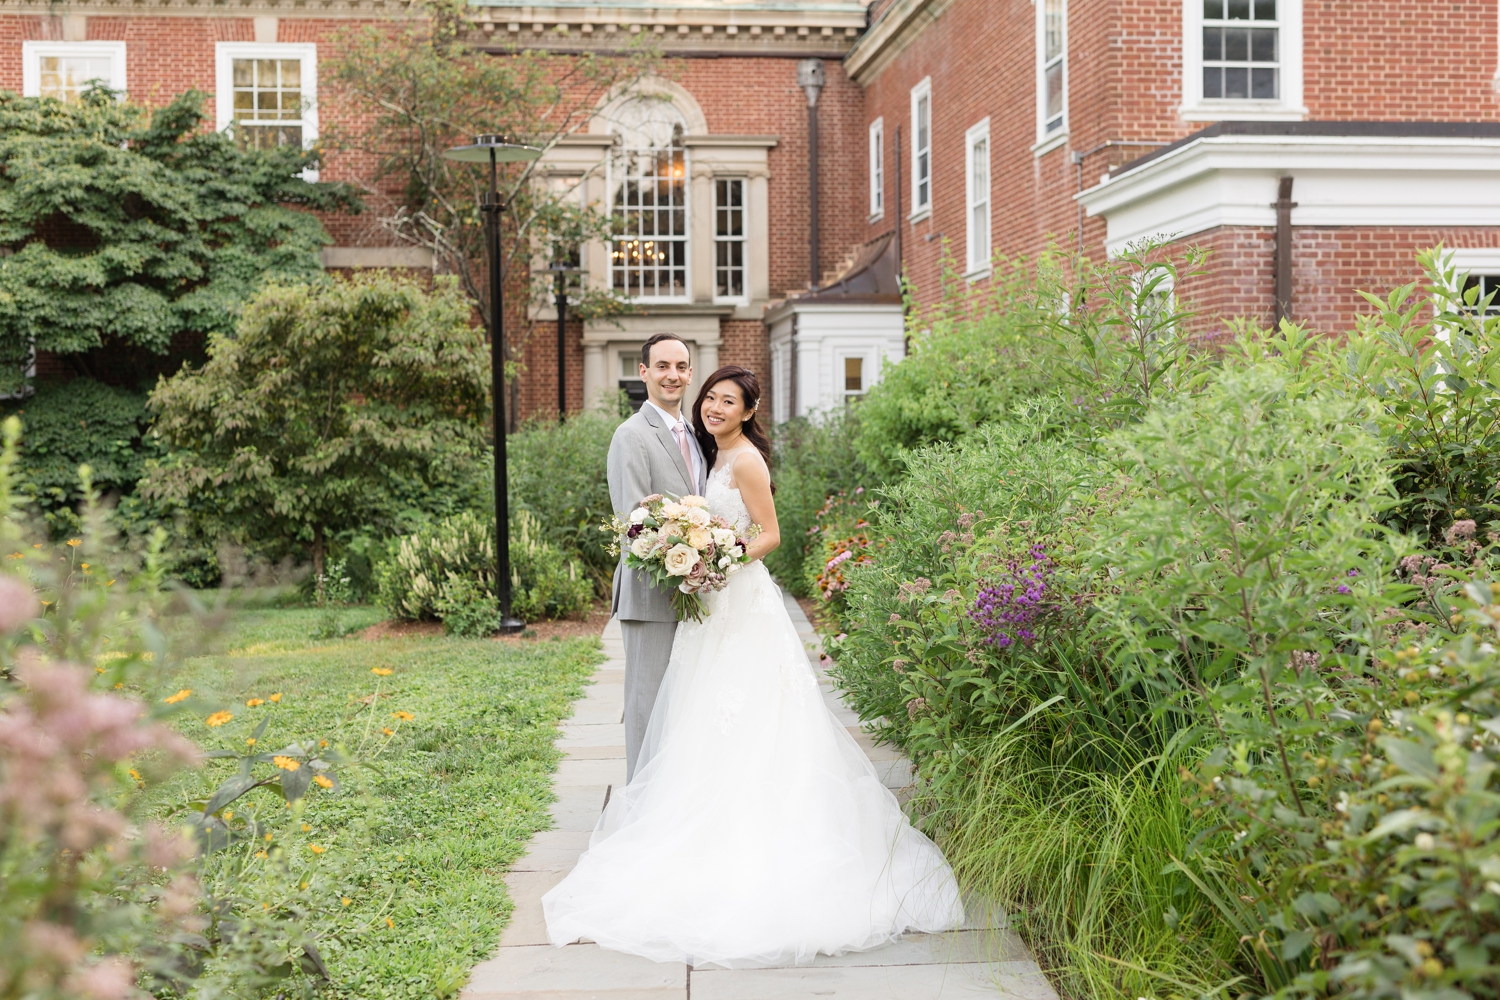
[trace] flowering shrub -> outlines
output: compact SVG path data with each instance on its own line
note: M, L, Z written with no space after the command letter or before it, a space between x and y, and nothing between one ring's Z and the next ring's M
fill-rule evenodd
M851 491L840 491L829 496L817 512L813 526L808 529L809 548L818 554L818 558L809 560L805 567L811 576L811 591L825 602L837 602L848 587L848 574L857 566L871 563L869 523L864 516L869 505L865 489L858 487Z
M1020 560L1010 559L996 581L978 590L968 615L988 636L987 643L1002 649L1017 643L1030 646L1038 639L1033 625L1047 612L1048 585L1054 566L1042 543L1034 543L1029 550L1030 563L1023 568Z

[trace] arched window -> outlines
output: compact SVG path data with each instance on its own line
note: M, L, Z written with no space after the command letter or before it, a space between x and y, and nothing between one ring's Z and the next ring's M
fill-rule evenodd
M611 115L610 130L616 137L616 147L610 163L611 210L617 233L611 247L611 281L614 289L633 299L679 299L688 297L687 261L688 257L687 177L684 117L667 99L643 95L625 102Z

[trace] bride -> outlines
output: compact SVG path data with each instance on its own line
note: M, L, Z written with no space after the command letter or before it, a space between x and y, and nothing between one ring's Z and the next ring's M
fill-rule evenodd
M818 953L837 954L877 947L909 930L937 932L961 925L963 912L953 874L933 842L911 827L857 743L828 710L780 592L760 560L779 544L767 439L755 417L762 392L753 372L729 365L711 375L696 399L694 425L710 472L706 492L711 510L744 528L755 522L763 531L749 544L750 563L706 599L708 618L680 625L633 780L614 792L575 870L542 899L550 941L559 947L582 939L655 960L734 968L807 963Z

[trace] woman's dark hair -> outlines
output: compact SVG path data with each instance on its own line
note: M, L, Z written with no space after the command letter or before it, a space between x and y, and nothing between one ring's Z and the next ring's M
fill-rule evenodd
M758 449L769 468L772 459L770 438L759 424L758 414L762 396L759 380L752 370L736 365L727 365L718 369L704 381L693 409L693 425L707 468L712 469L718 453L717 441L705 427L702 412L707 393L717 384L726 380L734 382L741 392L745 406L753 411L752 416L742 423L742 430L746 438Z

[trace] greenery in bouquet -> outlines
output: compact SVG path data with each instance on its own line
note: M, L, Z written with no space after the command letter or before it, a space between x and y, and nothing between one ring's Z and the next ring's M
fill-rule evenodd
M644 573L656 586L671 588L671 600L679 620L702 621L705 611L701 594L723 588L730 577L748 562L747 544L759 533L756 525L740 535L727 520L710 512L705 498L693 495L678 497L655 493L643 499L624 519L616 515L601 528L612 534L628 568Z

